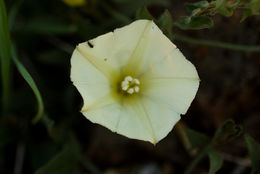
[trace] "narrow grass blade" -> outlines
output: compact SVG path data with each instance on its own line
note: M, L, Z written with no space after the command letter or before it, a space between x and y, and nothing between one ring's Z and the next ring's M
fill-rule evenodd
M16 17L19 10L24 1L25 0L18 0L17 2L16 0L10 9L8 13L8 21L10 30L12 30L14 26Z
M10 67L11 63L10 48L11 43L10 38L9 28L8 23L6 10L4 0L0 0L0 50L1 68L2 88L2 109L4 113L8 108L10 96Z
M33 79L29 73L19 60L18 61L16 50L14 46L12 44L11 51L12 59L19 72L31 88L33 91L37 100L38 106L38 111L36 115L32 121L34 124L38 122L41 118L43 114L44 110L44 107L42 98L37 86L36 85Z

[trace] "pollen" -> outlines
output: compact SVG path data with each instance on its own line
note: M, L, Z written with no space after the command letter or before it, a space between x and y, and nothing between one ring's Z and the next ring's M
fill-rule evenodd
M130 76L126 76L122 82L121 83L121 90L127 93L127 94L131 94L138 93L140 90L140 86L139 88L140 83L141 82L137 79Z

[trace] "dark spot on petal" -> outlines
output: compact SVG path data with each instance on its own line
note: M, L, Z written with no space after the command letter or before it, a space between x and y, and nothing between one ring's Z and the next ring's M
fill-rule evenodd
M104 61L107 61L109 59L105 58L104 57Z
M87 43L90 48L93 48L94 46L89 40Z

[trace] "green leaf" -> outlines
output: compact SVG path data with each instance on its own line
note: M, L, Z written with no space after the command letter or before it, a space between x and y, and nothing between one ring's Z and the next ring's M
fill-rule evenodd
M79 146L76 141L75 139L71 139L70 142L63 147L62 151L55 156L45 165L36 171L35 174L79 174L79 167L77 163L78 162L78 158L80 151Z
M251 136L247 135L245 135L245 139L247 144L250 158L252 162L252 169L251 174L256 174L254 173L260 172L260 144L257 143Z
M205 8L208 7L209 4L208 1L198 1L200 2L190 3L186 3L185 6L188 12L192 13L195 9L201 8Z
M169 38L171 39L173 38L172 31L173 25L174 25L171 14L170 13L168 10L165 10L163 14L160 17L157 22L160 27Z
M213 22L210 17L204 16L193 16L195 17L182 16L180 20L175 23L175 25L181 29L187 30L190 29L196 30L194 29L200 29L209 28L213 26Z
M38 111L36 115L33 120L33 123L37 123L41 118L43 114L44 110L44 107L41 95L36 84L35 83L33 79L26 69L18 59L17 56L16 50L13 45L11 52L12 54L12 59L17 68L19 72L31 88L33 91L37 100L38 106Z
M143 7L139 9L138 9L136 13L136 19L143 19L154 20L153 16L151 15L147 8L148 7Z
M213 143L220 144L222 144L235 138L239 136L242 132L242 127L236 124L235 123L233 120L228 120L222 124L218 130L217 130L213 139Z
M234 11L238 6L239 5L239 1L236 2L236 3L229 5L227 4L227 0L216 0L216 11L221 14L225 16L232 16Z
M253 14L259 14L260 10L260 0L251 0L250 3L250 7L252 11Z
M243 12L242 19L241 17L241 22L243 21L248 17L254 15L259 15L260 13L260 0L249 0L248 7Z
M186 127L185 132L192 146L192 149L197 148L201 148L199 149L206 147L210 142L210 138L203 134L188 128L187 129Z
M223 158L215 149L211 148L208 149L208 154L210 161L210 165L209 174L215 174L221 167L223 163Z
M245 9L243 12L242 17L240 21L241 22L242 22L248 17L252 15L251 9Z
M9 29L7 15L4 0L0 0L0 49L1 69L2 89L2 95L1 93L2 99L2 108L4 112L8 109L9 102L10 96L10 75L11 57L10 53L11 43Z

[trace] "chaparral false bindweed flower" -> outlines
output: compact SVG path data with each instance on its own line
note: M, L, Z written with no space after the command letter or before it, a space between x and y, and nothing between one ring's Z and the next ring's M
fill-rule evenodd
M167 135L180 118L180 114L185 114L194 98L199 86L199 78L195 68L182 54L176 47L161 31L152 21L146 20L137 20L131 24L108 33L78 45L73 53L71 60L71 79L83 98L84 104L81 111L86 118L95 123L100 124L117 133L131 138L148 141L155 144Z

